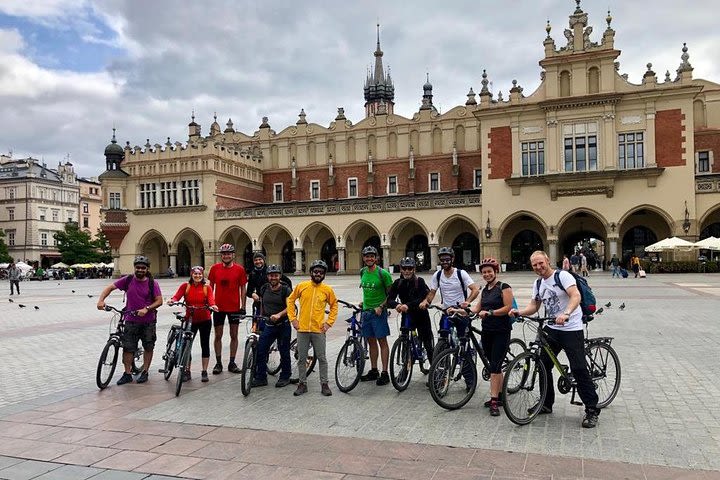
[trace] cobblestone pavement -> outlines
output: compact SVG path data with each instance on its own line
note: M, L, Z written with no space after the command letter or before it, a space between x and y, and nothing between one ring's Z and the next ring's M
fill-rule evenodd
M622 363L622 387L615 401L602 414L595 430L580 429L583 408L570 405L568 396L558 395L553 414L540 417L530 426L516 427L503 416L493 419L482 406L489 384L481 381L475 397L463 409L448 413L432 401L417 370L408 391L397 393L391 386L359 385L352 393L321 397L316 372L309 377L309 394L295 399L291 387L280 390L270 387L254 389L248 398L241 396L238 377L224 372L204 385L194 379L177 399L157 371L162 360L156 356L148 385L113 386L100 393L94 385L95 363L108 334L109 314L95 310L97 295L108 280L22 282L23 294L0 302L0 434L13 440L0 442L0 478L144 478L150 475L171 475L194 478L239 478L293 476L312 478L358 478L353 474L389 478L440 478L453 473L469 478L720 478L720 370L716 366L720 330L714 314L720 305L720 275L659 275L644 279L613 279L599 271L589 278L600 303L613 302L591 326L590 335L611 336ZM328 280L342 299L359 300L356 276L329 276ZM533 276L524 272L504 275L521 304L529 297ZM345 332L339 324L329 335L328 357L331 371ZM162 308L157 332L162 339L171 321L170 307ZM172 294L179 281L162 280L164 294ZM513 335L523 338L523 328L516 328ZM119 294L107 303L121 304ZM395 337L398 329L393 319L391 329Z

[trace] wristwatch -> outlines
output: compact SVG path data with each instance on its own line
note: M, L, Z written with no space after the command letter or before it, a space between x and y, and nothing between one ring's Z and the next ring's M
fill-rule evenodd
M563 312L563 315L565 315L569 317L571 314L572 313L565 311L567 312Z
M488 311L489 316L492 316L490 317L494 316L494 311L491 309L489 310Z

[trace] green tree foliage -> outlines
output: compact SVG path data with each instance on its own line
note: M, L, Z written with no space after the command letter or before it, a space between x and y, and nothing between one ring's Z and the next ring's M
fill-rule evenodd
M98 229L94 242L98 252L100 256L100 261L104 263L108 263L112 262L111 248L106 236L102 230Z
M8 247L5 241L5 235L4 231L0 229L0 263L7 263L12 261L12 259L8 252Z
M101 261L101 254L99 251L97 243L92 239L90 234L81 230L76 222L67 222L63 231L55 233L54 237L57 241L57 247L62 257L62 261L70 265L77 263L95 263Z

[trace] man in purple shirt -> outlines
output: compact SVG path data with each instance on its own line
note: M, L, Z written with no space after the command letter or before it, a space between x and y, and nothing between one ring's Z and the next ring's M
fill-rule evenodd
M163 302L160 287L149 271L150 262L147 257L141 255L134 258L134 275L127 275L108 285L101 293L96 307L102 311L105 307L105 300L112 291L119 289L126 292L126 301L125 310L132 313L126 314L125 319L126 324L122 341L124 372L116 384L121 385L133 382L132 371L132 363L139 340L143 343L144 354L142 371L137 379L137 383L145 383L148 379L148 371L152 360L154 346L156 339L156 310Z

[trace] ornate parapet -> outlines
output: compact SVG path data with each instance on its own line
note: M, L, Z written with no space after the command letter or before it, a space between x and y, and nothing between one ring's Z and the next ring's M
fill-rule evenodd
M229 210L216 210L215 215L216 220L236 218L254 218L332 215L412 210L472 207L482 206L482 194L471 194L469 195L443 195L411 196L365 199L338 200L323 202L309 202L253 207Z
M706 175L699 175L695 177L695 192L699 194L704 193L716 193L720 192L720 174L708 174Z
M135 215L151 215L160 214L183 213L187 213L203 211L207 210L207 206L203 205L199 205L195 206L189 206L167 207L158 208L140 209L136 209L131 212Z
M126 236L130 229L130 225L127 221L127 211L125 210L108 209L101 212L105 216L105 221L100 224L100 228L106 237L112 249L119 249L125 236Z

